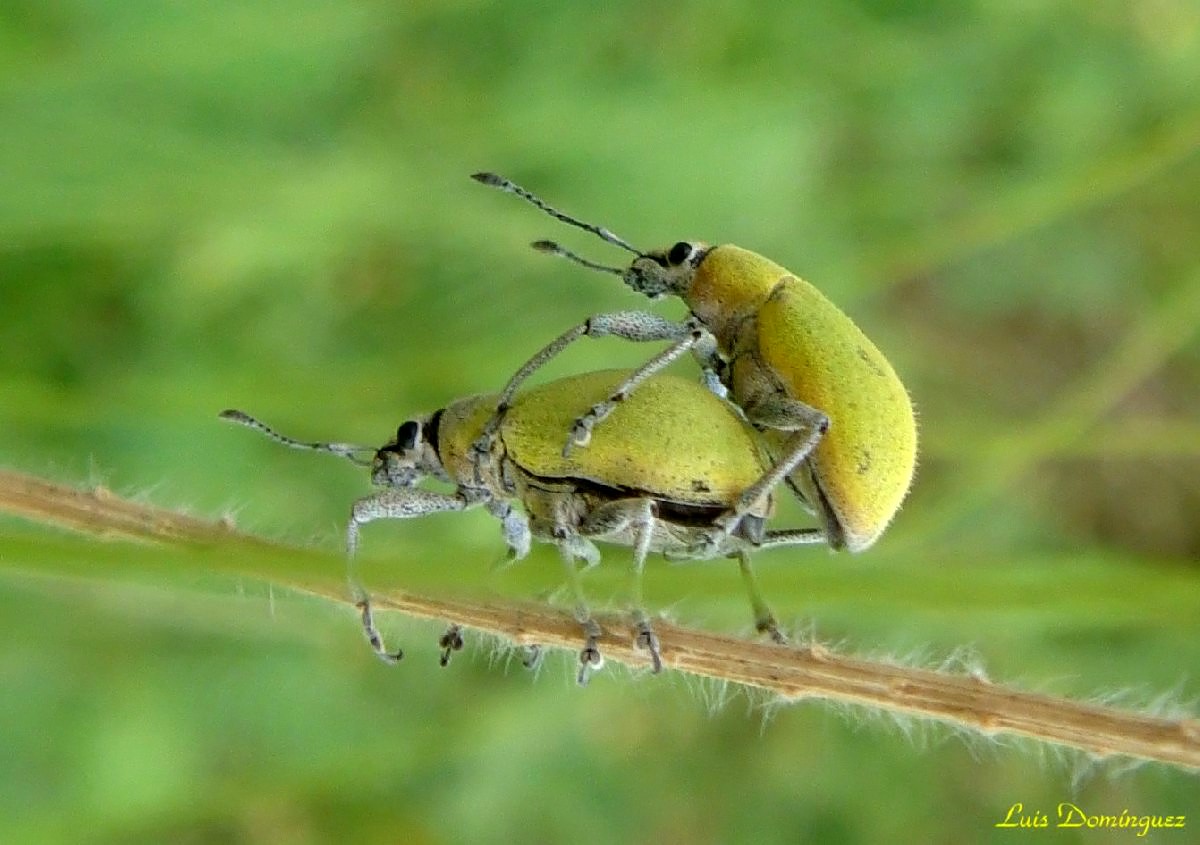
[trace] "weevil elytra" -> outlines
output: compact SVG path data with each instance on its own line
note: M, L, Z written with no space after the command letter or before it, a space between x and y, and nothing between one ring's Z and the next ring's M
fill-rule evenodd
M647 554L657 551L673 559L737 558L760 631L782 640L774 620L755 584L750 555L757 548L824 542L820 529L763 530L774 505L770 495L763 496L733 533L714 530L714 520L727 511L772 462L757 433L734 408L698 383L665 374L652 377L611 415L588 448L564 457L560 435L569 423L628 379L630 371L610 370L572 376L544 384L514 397L482 461L473 449L496 406L497 395L474 396L400 425L394 438L378 449L339 443L306 443L283 436L241 411L224 411L221 417L255 428L287 446L331 452L371 468L372 482L386 489L354 502L347 530L347 551L352 558L358 548L360 527L375 520L410 518L483 506L499 520L512 558L524 558L533 538L556 545L564 562L586 638L580 657L580 683L601 660L596 642L600 631L587 612L577 565L594 566L600 557L595 540L633 547L632 612L638 645L648 651L655 671L661 668L660 648L642 603L641 576ZM361 605L368 638L380 656L387 657L364 599ZM417 487L426 477L451 484L454 492L444 493ZM444 658L462 642L456 628L443 637Z
M590 262L550 241L534 242L535 249L561 255L587 267L620 276L630 288L655 300L667 295L680 296L692 314L680 323L639 311L596 314L556 338L520 368L502 391L495 418L486 425L477 447L483 453L522 381L579 337L615 336L637 341L672 341L672 345L650 360L569 426L565 449L589 444L593 428L636 391L644 380L689 350L700 360L710 384L721 383L752 424L764 431L778 455L778 461L748 487L718 523L729 531L784 479L818 518L830 548L862 551L877 541L903 502L914 475L917 445L916 419L909 396L890 363L854 322L816 288L765 257L736 246L682 241L663 251L642 252L608 230L567 216L511 181L491 173L477 173L476 181L517 195L561 221L583 229L637 256L626 269Z

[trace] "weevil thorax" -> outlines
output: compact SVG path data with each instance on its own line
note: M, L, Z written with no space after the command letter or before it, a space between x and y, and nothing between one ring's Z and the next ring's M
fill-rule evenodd
M427 477L432 476L441 480L448 480L439 450L439 423L444 411L438 411L426 416L404 422L398 427L396 436L377 450L372 467L372 480L376 485L390 487L411 487Z
M444 474L443 479L455 484L473 487L481 483L497 495L503 495L504 485L502 477L504 459L502 442L498 441L490 458L481 462L478 468L481 474L477 482L474 444L483 432L486 424L494 412L498 397L493 394L468 397L454 402L437 414L437 451Z
M747 318L752 317L769 297L780 280L789 274L786 269L756 253L730 244L724 244L708 248L695 259L695 266L688 288L682 296L690 309L717 337L722 346L728 349L734 345L734 339Z

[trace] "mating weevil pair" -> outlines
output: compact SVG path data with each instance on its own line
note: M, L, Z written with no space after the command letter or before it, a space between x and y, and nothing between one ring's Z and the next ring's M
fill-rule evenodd
M642 252L606 229L564 214L509 180L491 173L476 173L474 180L519 196L559 220L592 233L637 256L627 269L591 263L550 241L535 241L534 248L563 256L589 268L618 275L632 289L654 300L670 294L682 298L692 312L688 320L676 323L642 311L596 314L552 341L519 369L503 390L497 411L476 448L486 454L490 437L517 389L533 372L580 337L615 336L635 341L673 341L672 345L637 370L607 398L574 421L565 448L586 445L593 429L645 379L691 349L712 382L717 379L753 425L764 431L780 454L776 463L740 495L734 508L717 521L728 532L783 479L817 516L829 547L861 552L876 541L897 511L911 484L916 460L916 422L909 396L887 359L850 319L814 287L768 259L737 246L680 241L665 251Z
M916 422L908 395L888 361L847 316L809 284L761 256L735 246L680 242L662 252L641 252L606 229L567 216L505 178L481 172L476 180L519 196L558 219L588 231L637 256L627 269L595 264L547 240L533 245L591 268L619 275L631 288L654 299L670 294L682 297L692 314L678 323L640 311L597 314L559 336L520 368L498 397L476 397L399 428L396 440L374 452L372 480L390 489L355 503L346 543L352 556L361 524L380 518L403 518L483 504L501 520L513 556L523 556L532 537L556 543L566 563L588 641L581 653L580 681L599 660L596 629L583 604L575 561L596 562L594 538L634 547L637 642L649 650L656 670L661 666L657 640L640 605L640 572L650 550L685 558L734 556L742 565L759 629L779 634L754 584L748 553L755 547L824 541L830 548L862 551L878 540L906 495L916 463ZM672 345L640 368L621 376L601 372L562 380L518 396L518 389L536 370L578 338L614 336L636 341L672 341ZM707 391L654 374L691 349L699 360L711 391L728 396L740 409L741 435L762 438L749 448L738 439L671 440L658 449L646 447L671 433L686 434L697 420L711 424L732 411ZM763 520L772 510L772 490L783 480L818 520L819 529L763 532ZM228 418L260 428L288 445L326 450L352 459L365 448L337 444L306 444L279 436L240 412L226 412ZM453 496L414 489L427 474L457 485ZM363 599L363 621L373 645L386 657ZM454 628L442 639L446 651L462 643ZM734 479L722 496L694 498ZM721 463L733 455L747 475ZM669 468L667 477L655 477L653 469ZM591 395L576 412L563 413Z
M524 558L533 538L555 544L563 559L587 641L580 655L580 683L602 662L596 642L601 632L588 615L576 564L594 565L601 559L594 540L633 547L634 567L631 602L638 645L648 651L655 671L662 668L658 642L642 603L640 575L647 555L654 551L679 560L732 556L739 561L759 629L779 637L775 622L755 584L749 553L756 548L822 542L819 529L763 531L762 524L774 506L769 495L732 534L712 534L711 525L770 464L756 433L734 408L698 383L665 374L653 377L615 411L586 450L565 458L561 453L561 436L570 422L628 378L629 371L599 371L552 381L518 395L494 433L493 451L481 462L472 449L496 406L496 395L469 397L400 426L394 439L378 449L337 443L305 443L281 435L241 411L224 411L221 417L257 429L289 447L331 452L372 468L372 481L386 489L355 502L347 530L347 553L356 553L360 526L381 518L409 518L482 506L499 519L512 558ZM364 595L359 599L368 640L383 658L397 660L383 648ZM427 476L455 486L449 495L416 487ZM462 640L453 626L443 639L443 663ZM663 425L668 410L672 424Z

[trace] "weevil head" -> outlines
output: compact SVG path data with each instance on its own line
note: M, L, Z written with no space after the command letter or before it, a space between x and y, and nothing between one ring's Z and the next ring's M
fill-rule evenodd
M636 258L622 276L626 284L635 291L655 300L670 295L685 297L690 289L698 266L710 250L710 246L702 242L681 241L666 249L648 252Z
M438 411L428 416L404 422L399 426L395 437L377 450L372 465L372 480L376 485L390 487L411 487L430 475L442 479L446 478L438 447L438 428L442 411Z

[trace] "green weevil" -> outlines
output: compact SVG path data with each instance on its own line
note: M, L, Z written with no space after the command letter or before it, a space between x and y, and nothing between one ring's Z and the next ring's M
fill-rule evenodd
M728 532L784 479L819 520L830 548L862 551L878 540L904 500L914 475L917 450L916 420L909 395L887 359L846 314L810 284L765 257L736 246L681 241L666 250L643 252L608 230L567 216L508 179L489 173L477 173L476 181L517 195L561 221L590 232L637 256L626 269L592 263L549 241L534 242L534 248L563 256L587 267L619 275L630 288L655 300L669 294L682 298L692 313L686 321L674 322L640 311L597 314L557 337L517 371L501 393L496 415L487 425L476 447L482 455L522 381L579 337L615 336L636 341L673 341L672 345L636 370L609 395L571 422L564 452L589 443L593 428L638 389L643 381L689 350L699 359L711 388L729 395L753 425L764 431L779 457L716 523Z
M378 449L341 443L308 443L285 437L242 411L226 410L221 417L253 428L290 447L331 452L371 468L372 481L385 489L353 503L345 542L351 559L358 548L360 527L375 520L412 518L482 506L500 520L511 558L524 558L533 538L556 545L564 562L586 638L580 657L580 683L602 662L596 643L601 632L586 610L577 565L593 566L601 559L594 540L633 547L632 609L638 646L648 651L656 673L661 667L659 644L642 604L641 576L647 554L657 551L672 559L737 558L759 629L782 641L773 617L756 586L749 555L758 548L825 542L820 529L763 530L774 504L769 494L761 499L732 533L713 532L713 523L772 462L759 435L732 406L696 382L669 375L654 376L615 411L587 449L564 457L560 444L563 428L629 377L630 371L610 370L570 376L530 389L513 399L483 461L473 449L496 405L497 395L472 396L400 425L394 438ZM386 652L374 626L364 592L358 591L367 638L381 658L400 659ZM454 626L443 639L443 663L462 642ZM443 493L416 486L428 477L454 486L453 492Z

